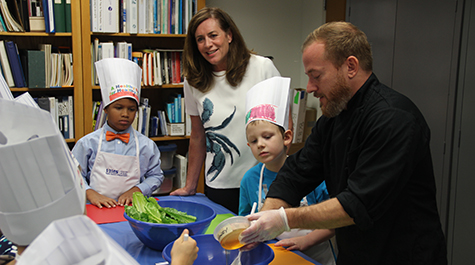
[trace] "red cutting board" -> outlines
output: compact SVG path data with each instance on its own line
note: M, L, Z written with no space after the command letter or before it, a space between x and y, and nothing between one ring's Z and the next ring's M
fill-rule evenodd
M92 219L92 220L98 224L110 223L126 221L125 217L123 216L124 212L124 207L122 206L118 206L110 208L105 207L101 208L98 208L97 206L90 204L86 204L86 206L87 216ZM156 198L154 198L158 201L160 200Z
M122 206L118 206L110 208L105 207L101 208L98 208L97 206L90 204L86 204L87 216L92 219L92 220L98 224L110 223L126 221L126 220L123 215L124 213L124 207Z

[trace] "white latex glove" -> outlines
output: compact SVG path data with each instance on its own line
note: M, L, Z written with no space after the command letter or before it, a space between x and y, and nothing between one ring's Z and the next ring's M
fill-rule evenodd
M285 231L290 231L285 211L283 207L276 210L271 210L260 212L247 216L250 221L256 220L257 221L251 222L251 226L242 232L240 238L240 242L247 244L257 242L262 242L273 239Z

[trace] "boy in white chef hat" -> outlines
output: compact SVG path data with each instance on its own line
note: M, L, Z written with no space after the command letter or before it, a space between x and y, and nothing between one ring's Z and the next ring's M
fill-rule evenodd
M240 185L240 196L239 215L247 215L251 213L253 203L257 201L257 209L261 208L264 202L268 188L275 179L279 170L283 165L287 157L287 150L291 144L293 136L292 132L289 128L289 117L290 97L289 92L290 78L280 77L273 77L257 84L248 91L246 97L246 137L253 154L259 163L245 173ZM289 232L285 232L277 238L281 240L274 245L286 247L290 250L299 249L324 265L335 264L334 258L329 240L334 234L334 230L308 230L294 229ZM303 199L301 205L314 204L329 198L325 183L323 183ZM287 219L284 212L283 219Z
M107 121L103 127L81 138L75 145L72 151L82 169L81 173L86 182L86 195L89 202L99 208L129 205L132 201L132 192L141 192L146 196L150 196L152 192L160 186L163 180L163 173L160 167L160 152L154 142L131 127L139 106L141 75L141 68L135 63L129 60L117 58L106 58L95 63L96 69L100 84L104 111L107 115Z

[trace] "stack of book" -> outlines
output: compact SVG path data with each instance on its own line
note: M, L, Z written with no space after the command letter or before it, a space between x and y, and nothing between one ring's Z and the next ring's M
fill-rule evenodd
M51 33L60 32L71 32L71 0L0 0L0 7L1 11L0 22L0 31L19 32L28 31L38 31Z
M182 69L182 50L162 50L159 49L155 50L150 50L134 51L132 57L133 60L141 66L143 75L142 82L143 86L151 86L169 84L182 84L184 80Z
M187 29L188 23L197 10L197 0L101 0L90 0L91 28L92 32L118 33L143 34L185 34Z
M0 40L0 52L1 72L5 79L9 87L19 87L40 88L57 87L72 86L73 82L73 74L72 53L68 47L54 47L50 44L41 44L38 50L19 50L15 42ZM38 66L44 65L44 68Z
M53 119L57 124L65 139L70 139L74 138L74 103L73 96L65 96L63 97L47 97L33 98L37 103L39 107L51 113Z
M183 50L177 49L146 49L133 51L131 43L123 42L100 42L97 38L91 43L92 57L92 69L94 69L94 63L104 58L123 58L132 60L138 64L142 69L142 86L154 86L168 84L182 84L184 80L182 68L182 58ZM93 72L93 85L99 85L96 71Z

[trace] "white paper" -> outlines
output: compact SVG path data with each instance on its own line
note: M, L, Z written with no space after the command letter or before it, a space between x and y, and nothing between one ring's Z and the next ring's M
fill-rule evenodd
M85 191L82 177L75 166L64 139L49 113L43 110L10 100L0 99L0 161L0 213L0 228L9 240L21 246L30 244L37 235L49 224L54 220L84 213L85 205Z
M39 108L40 108L37 103L36 103L31 95L27 92L26 92L15 98L14 99L16 102L24 104L32 107Z
M75 216L54 221L27 247L17 262L17 265L59 264L66 264L87 265L91 264L122 265L138 265L138 263L120 246L111 238L106 234L89 218L83 215L77 215Z

